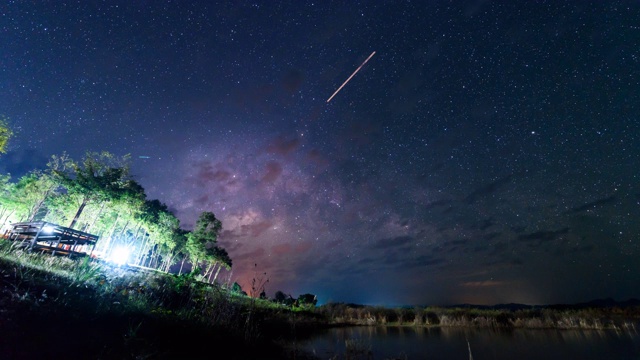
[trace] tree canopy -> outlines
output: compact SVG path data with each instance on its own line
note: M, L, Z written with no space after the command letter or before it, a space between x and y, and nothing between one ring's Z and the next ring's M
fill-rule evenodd
M12 183L9 174L0 176L0 225L5 226L13 222L28 221L45 221L60 224L69 223L68 227L101 236L95 248L95 255L107 260L115 252L124 247L130 253L127 263L156 268L167 273L176 260L191 261L194 269L202 269L201 278L214 283L221 268L231 269L232 261L227 252L217 241L223 225L212 212L206 211L201 213L192 231L182 229L178 218L169 210L167 205L156 199L148 199L143 187L130 176L130 155L117 156L108 152L87 152L81 161L75 161L66 154L51 157L46 170L34 170Z
M8 124L8 120L5 116L0 116L0 153L6 153L7 149L7 146L10 139L13 135L13 133Z

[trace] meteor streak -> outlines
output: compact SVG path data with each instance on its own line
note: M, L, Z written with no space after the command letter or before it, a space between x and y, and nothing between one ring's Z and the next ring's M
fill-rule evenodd
M349 77L331 96L326 102L329 103L336 94L348 83L351 79L367 62L370 58L372 58L375 53L375 51L373 51L369 56Z

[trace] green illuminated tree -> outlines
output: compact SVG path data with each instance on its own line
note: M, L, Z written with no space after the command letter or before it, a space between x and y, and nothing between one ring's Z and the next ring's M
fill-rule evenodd
M227 252L224 248L209 243L206 247L205 256L205 260L210 264L206 270L204 275L210 283L214 283L218 277L219 273L222 268L229 270L232 268L232 261Z
M10 139L13 135L13 133L8 124L8 119L4 116L0 116L0 153L6 153L8 143Z
M1 227L10 222L10 218L18 218L23 216L28 212L28 208L23 200L19 195L15 183L10 182L10 175L0 175L0 227Z
M84 209L87 205L105 201L109 201L117 199L121 194L129 175L129 155L120 158L110 153L104 151L99 153L93 152L87 152L84 159L81 163L71 162L67 168L53 170L53 173L66 189L68 198L75 200L78 207L69 227L72 228L76 225Z
M208 254L207 249L215 246L219 234L222 229L222 225L212 212L202 212L197 220L193 231L187 235L186 250L188 254L189 260L194 268L198 267L200 261L211 259L212 250Z
M20 198L27 210L26 217L26 221L33 221L38 214L44 207L45 202L52 196L57 195L58 185L49 173L37 170L35 170L30 173L22 177L15 186L16 195Z

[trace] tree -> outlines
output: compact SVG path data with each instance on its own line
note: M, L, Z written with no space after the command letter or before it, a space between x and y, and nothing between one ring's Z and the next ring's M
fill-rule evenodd
M307 293L308 294L303 294L299 296L297 300L298 306L303 307L314 307L317 303L317 298L315 295Z
M223 267L227 270L230 270L232 266L232 261L225 249L213 244L208 243L205 247L206 247L205 254L205 259L209 264L203 276L211 283L215 283L220 271ZM213 274L215 269L215 275Z
M19 218L23 216L28 212L28 208L21 197L15 183L10 182L10 175L0 175L0 227L4 227L5 224L9 223L11 218Z
M282 291L279 290L275 293L274 297L274 301L281 304L284 303L287 297Z
M16 193L21 199L27 208L27 221L34 221L35 217L43 207L49 197L56 194L58 189L58 185L49 173L35 170L30 173L22 177L15 186Z
M206 243L207 242L215 243L222 228L222 224L215 216L212 212L202 212L199 217L196 223L193 233L199 238Z
M0 116L0 153L6 153L8 143L13 134L12 130L9 127L8 123L8 119L4 116Z
M231 291L232 292L238 294L247 295L245 291L243 291L243 290L239 283L235 282L232 284Z
M221 253L215 249L218 236L223 227L221 223L212 212L202 212L197 220L193 231L187 235L186 250L190 261L193 267L198 267L200 261L204 260L215 261L215 254ZM231 265L229 260L229 266Z
M168 272L170 268L173 263L174 259L179 259L179 255L183 257L183 260L180 265L179 274L183 273L182 272L182 268L184 263L184 257L186 259L185 249L187 238L188 231L184 230L179 227L173 231L172 235L172 239L175 246L171 250L165 267L165 271Z
M108 201L117 199L121 193L125 183L129 180L129 155L119 158L108 152L104 151L99 153L93 152L87 152L84 159L81 164L75 162L71 162L68 168L52 170L53 172L66 189L68 197L75 198L78 202L78 208L69 227L73 228L76 224L85 207L90 204L102 201Z

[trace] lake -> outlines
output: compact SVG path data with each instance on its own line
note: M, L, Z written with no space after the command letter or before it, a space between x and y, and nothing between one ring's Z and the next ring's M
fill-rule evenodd
M567 359L591 360L596 359L618 360L627 359L640 360L640 336L637 332L589 330L535 330L529 329L503 330L456 328L386 327L346 327L329 329L298 345L322 359L345 359L347 342L351 350L362 350L358 356L351 355L348 359L397 359L418 360L453 359L468 360L472 354L473 360L542 359L546 360Z

